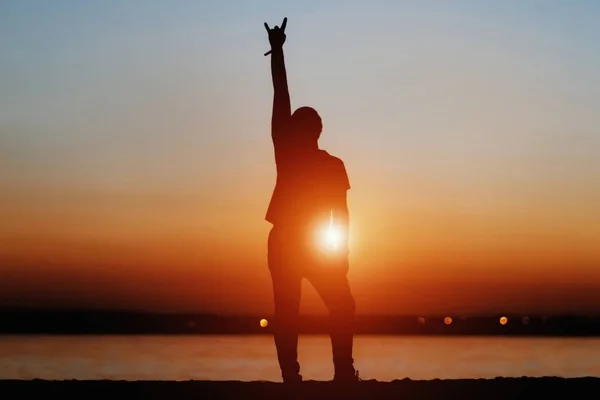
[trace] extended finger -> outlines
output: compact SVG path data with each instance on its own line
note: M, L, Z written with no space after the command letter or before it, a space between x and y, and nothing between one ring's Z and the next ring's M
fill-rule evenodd
M267 23L265 21L264 25L268 33L269 31L270 33L270 29Z
M283 21L281 25L281 30L284 31L285 31L285 30L287 23L287 17L284 17Z

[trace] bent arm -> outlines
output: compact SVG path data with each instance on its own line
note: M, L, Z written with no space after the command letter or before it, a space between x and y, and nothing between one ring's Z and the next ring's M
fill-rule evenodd
M273 108L271 127L272 138L274 139L284 133L285 130L291 116L291 107L283 52L282 47L278 49L273 49L271 55L271 68L274 91Z
M344 250L348 255L349 249L348 243L349 235L349 213L347 201L347 195L350 185L347 172L343 162L338 159L337 183L336 188L333 194L332 210L333 224L339 228L343 234L343 242Z
M336 195L333 206L332 210L333 224L339 229L343 232L343 241L344 251L348 252L349 226L349 211L347 203L347 191L341 191Z

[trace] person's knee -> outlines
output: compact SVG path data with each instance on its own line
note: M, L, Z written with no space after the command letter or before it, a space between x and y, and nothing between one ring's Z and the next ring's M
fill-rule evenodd
M353 316L355 314L356 310L356 303L353 297L349 296L344 303L344 306L342 307L342 311L344 315L349 315Z
M354 315L356 310L356 303L354 299L350 294L346 296L341 296L332 303L329 308L330 314L333 317L350 317Z
M283 306L279 305L281 306L276 306L274 312L274 317L277 319L285 320L290 319L294 319L299 317L299 311L296 307Z
M349 312L353 315L355 314L356 310L356 304L355 299L351 296L350 295L349 304Z
M290 332L294 332L298 329L300 321L299 320L299 312L293 309L280 308L276 310L273 320L273 328L276 332L283 333Z
M275 302L274 313L276 318L282 318L295 317L299 315L300 304L296 299L286 296L275 296Z

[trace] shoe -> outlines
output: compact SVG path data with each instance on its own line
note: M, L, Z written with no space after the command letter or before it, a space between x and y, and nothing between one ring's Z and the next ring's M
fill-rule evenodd
M293 375L283 376L283 382L286 384L297 384L302 383L303 379L303 377L299 374L295 374Z
M359 371L356 370L351 373L343 373L345 374L338 373L334 375L333 382L336 383L356 383L362 381L362 380L359 376Z

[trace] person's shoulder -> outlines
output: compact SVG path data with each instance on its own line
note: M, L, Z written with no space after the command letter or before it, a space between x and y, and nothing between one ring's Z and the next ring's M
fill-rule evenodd
M343 160L340 158L332 155L327 152L324 152L324 156L328 159L327 163L329 166L327 169L332 179L337 181L344 186L344 189L348 190L350 187L348 176Z
M322 150L323 154L331 164L334 164L340 166L344 166L344 163L342 159L333 155L328 152L324 150Z

